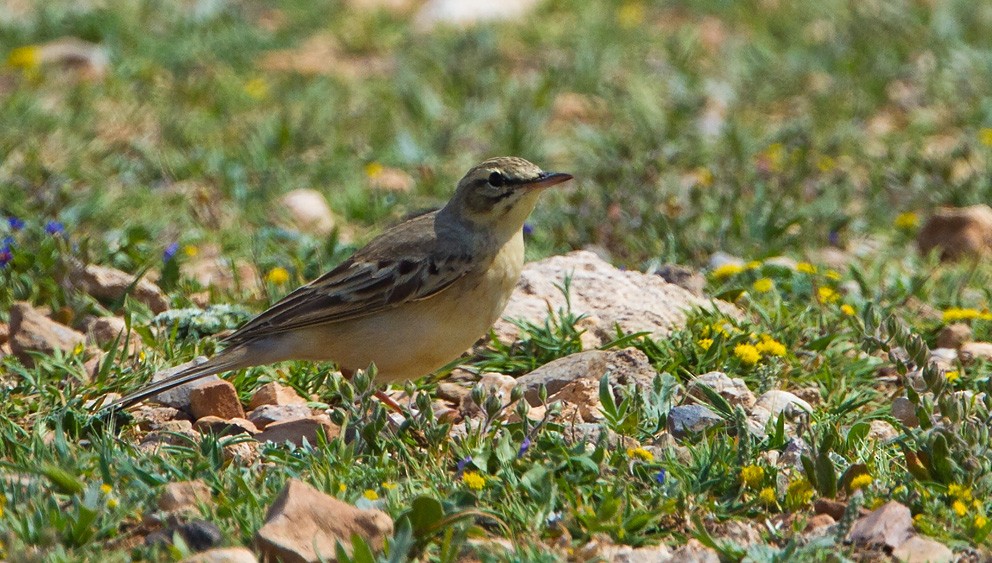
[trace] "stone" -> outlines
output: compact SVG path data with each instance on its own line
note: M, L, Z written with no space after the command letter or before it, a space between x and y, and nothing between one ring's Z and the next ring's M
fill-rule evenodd
M181 560L180 563L258 563L258 560L252 551L243 547L229 547L227 548L217 548L206 550Z
M202 479L193 481L187 481L167 483L159 497L157 503L159 510L166 512L174 512L192 510L197 510L200 505L213 506L210 487Z
M705 385L717 393L732 405L739 405L747 409L752 407L756 402L756 398L742 378L731 378L722 372L715 371L703 374L692 380L688 386L688 395L702 399L706 398L699 386Z
M245 414L238 397L236 389L230 382L223 380L218 380L205 383L191 390L190 395L190 412L196 420L208 416L216 416L222 419L245 418Z
M190 446L197 443L200 437L199 433L193 430L191 421L185 420L171 420L163 423L155 430L146 434L138 446L143 449L154 449L163 444L172 445Z
M84 265L78 264L74 267L70 283L79 287L88 294L97 299L106 302L115 302L120 300L126 295L146 305L155 313L161 313L169 308L169 301L158 286L145 278L138 278L131 274L112 268L90 264Z
M58 350L71 354L77 347L85 344L85 335L50 319L27 303L23 302L15 302L10 309L10 344L12 352L21 362L28 366L34 365L30 352L37 352L51 354Z
M336 545L339 541L349 556L352 552L351 537L358 534L374 551L382 550L386 538L393 536L393 522L387 514L379 510L362 510L334 498L299 480L290 479L268 510L264 525L257 531L255 543L263 558L291 563L314 563L320 560L335 560Z
M256 390L249 404L249 409L252 410L264 405L307 405L307 400L302 397L291 387L281 385L275 382L270 382L263 385Z
M491 2L484 0L427 0L416 13L413 20L415 28L422 32L429 31L442 26L467 27L487 22L514 20L521 19L534 10L539 0L503 0L499 2Z
M334 230L335 221L329 205L323 194L316 190L303 188L290 191L278 199L277 208L288 215L289 222L297 231L323 236L330 234Z
M763 408L771 413L773 417L785 412L790 418L801 411L812 414L813 410L809 403L801 399L794 394L783 390L770 390L759 397L754 408Z
M960 351L960 356L963 363L969 364L979 360L992 361L992 343L986 342L968 342L961 346Z
M256 435L259 431L256 426L250 421L243 418L237 418L225 419L215 416L208 415L197 420L194 424L194 429L202 434L212 434L218 436L228 436L240 434Z
M147 432L159 429L164 423L176 420L180 420L191 421L188 414L173 407L158 407L141 405L130 412L135 421L136 426L141 430Z
M460 405L470 393L470 389L462 384L443 381L437 385L436 395L438 398L455 404Z
M912 515L909 508L895 501L890 501L867 515L860 518L854 523L849 535L850 541L863 545L882 545L894 549L901 545L914 534Z
M517 285L500 320L494 325L494 331L501 342L510 343L519 336L521 329L506 319L519 319L543 325L550 311L564 310L567 305L560 289L566 276L570 276L570 300L572 313L593 315L601 321L598 327L588 328L604 341L616 339L616 326L626 333L646 331L652 338L663 339L676 329L685 328L688 312L697 308L716 309L727 315L736 317L741 314L738 308L725 302L697 297L680 287L666 282L660 276L633 271L619 270L588 251L575 251L568 254L526 264Z
M992 209L987 205L979 204L962 208L953 208L949 207L939 208L927 221L917 234L917 244L921 254L926 255L933 251L938 251L941 260L946 261L969 257L976 257L986 255L992 246Z
M696 433L701 432L720 423L723 419L704 405L694 404L692 405L682 405L674 407L670 410L668 418L668 429L675 438L682 439Z
M971 327L967 324L963 323L953 323L942 328L938 334L936 340L937 347L944 348L958 349L967 342L971 341L973 334Z
M604 418L602 411L602 404L599 398L599 383L592 379L580 379L573 381L549 398L549 402L561 401L566 404L574 405L577 409L582 422L591 423L601 422Z
M248 413L247 418L250 421L260 430L264 430L268 425L278 422L306 418L312 415L312 410L307 405L293 404L289 405L263 405L256 408Z
M254 464L260 457L260 451L261 444L255 441L236 441L238 442L225 444L222 448L223 457L225 462L232 462L241 465L248 466Z
M893 417L900 421L904 425L911 428L918 427L920 423L916 413L916 406L906 397L899 397L894 400L891 408Z
M893 550L892 555L896 560L905 563L950 563L956 560L954 554L947 546L933 539L917 535L914 535Z
M817 498L814 502L814 512L818 515L829 515L833 520L838 521L842 519L847 507L846 503L832 499L822 498Z
M72 73L73 77L88 81L100 79L105 75L109 66L109 58L105 49L99 45L73 37L67 36L50 41L37 46L37 64L42 67L55 67Z
M386 167L380 167L373 170L368 175L369 187L374 190L385 192L403 193L408 192L414 187L415 183L414 178L404 171L399 169Z
M183 265L183 275L195 280L206 289L212 287L221 290L229 290L236 289L246 291L256 291L260 286L260 276L255 266L244 260L232 259L224 254L222 247L215 244L204 244L197 247L196 254ZM206 300L200 306L205 309L209 300L209 291Z
M95 317L86 322L86 332L88 343L102 347L113 345L116 340L119 346L127 346L128 355L132 356L140 352L143 345L140 336L133 332L127 332L124 318L110 316L104 317Z
M607 447L612 449L619 448L625 449L637 447L639 445L637 441L627 436L618 435L601 424L589 423L577 423L579 424L567 425L562 430L562 435L566 442L572 445L581 443L588 444L596 444L603 439Z
M509 407L511 400L511 394L513 390L517 385L517 380L512 377L498 373L484 373L475 386L480 387L486 390L489 395L494 393L499 397L501 405L508 408L506 410L513 410ZM482 415L481 406L475 404L471 396L471 392L463 398L461 405L461 411L466 416L477 416Z
M881 442L892 440L900 435L896 428L889 423L883 420L872 420L870 423L870 428L867 437L870 440Z
M256 439L260 442L269 442L279 444L290 442L297 446L302 446L305 440L311 447L318 444L318 434L322 433L328 441L337 437L340 432L340 428L329 421L326 416L308 416L310 417L271 423L266 426L264 431L256 435Z
M628 545L616 545L606 537L595 537L587 543L577 549L571 560L582 561L600 561L610 563L665 563L673 560L671 550L664 544L636 548Z
M0 345L6 344L8 342L10 334L10 327L8 323L0 322Z
M705 291L706 281L704 276L695 270L689 267L675 264L665 264L656 269L654 273L664 279L667 283L675 285L684 289L696 297L703 297Z
M680 563L719 563L720 559L718 553L713 549L705 546L698 540L693 538L688 540L686 544L676 549L672 554L672 561L676 561Z
M821 530L826 534L828 528L836 523L835 518L828 514L817 514L810 518L807 522L805 529L806 532L812 532L814 533Z
M593 350L577 353L552 361L517 379L517 384L524 387L524 396L529 403L535 406L539 404L539 390L542 383L550 396L560 391L568 384L576 379L591 379L597 382L608 371L611 375L611 381L616 395L616 387L633 384L643 391L650 390L657 373L646 355L635 347L619 350Z
M202 385L221 380L215 375L210 375L159 393L149 398L152 402L177 409L189 413L191 412L191 401L190 397L192 390ZM180 372L208 361L206 357L200 356L188 362L154 373L150 383L155 383L167 379Z
M145 544L150 546L158 544L171 545L175 534L181 536L186 545L194 551L202 551L218 546L222 538L221 530L214 524L203 520L194 520L189 522L166 527L149 535L145 538Z

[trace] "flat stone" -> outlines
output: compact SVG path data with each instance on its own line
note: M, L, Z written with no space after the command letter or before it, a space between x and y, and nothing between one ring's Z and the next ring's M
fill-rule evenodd
M992 360L992 343L986 342L969 342L962 345L960 349L960 357L964 363L970 363L981 360L988 361Z
M89 264L83 266L77 264L74 268L70 284L78 286L84 291L96 299L108 302L118 301L127 295L149 307L155 313L161 313L169 308L169 301L159 287L147 279L143 278L136 280L136 276L113 268Z
M191 413L190 395L193 389L208 383L221 380L215 375L210 375L162 392L149 398L149 401ZM155 383L167 379L180 372L208 361L206 357L200 356L190 361L156 373L152 376L151 383Z
M628 545L616 545L604 537L595 537L584 545L576 549L573 560L580 561L598 561L610 563L665 563L673 560L671 551L665 544L635 548Z
M891 409L893 417L900 421L904 425L911 428L919 426L919 420L916 413L916 406L906 397L897 397L893 402Z
M33 359L29 353L33 352L51 354L58 350L68 353L73 352L77 346L85 345L85 335L50 319L26 302L18 302L13 304L10 310L10 335L9 339L12 352L21 362L28 366L33 366Z
M306 418L312 415L312 410L306 405L292 404L290 405L263 405L256 408L249 412L247 417L259 430L263 430L269 425L278 422Z
M737 378L731 378L722 372L714 371L699 375L688 384L688 395L702 399L706 398L699 386L705 385L717 393L732 405L739 405L747 409L752 407L756 402L755 396L747 386L743 379Z
M825 532L827 528L834 525L836 521L830 514L817 514L808 520L805 531L809 533L814 533L821 530Z
M309 417L272 423L266 426L265 430L258 434L255 438L260 442L268 442L280 444L290 442L297 446L302 446L305 440L309 445L314 446L318 444L318 434L322 433L328 441L338 437L341 428L333 424L326 417L316 416Z
M521 19L536 7L538 0L503 0L499 2L490 2L483 0L428 0L421 7L414 18L414 27L420 31L428 31L441 26L447 26L466 27L486 22Z
M588 423L600 422L605 419L602 413L602 404L599 398L599 383L592 379L579 379L573 381L549 398L549 402L561 401L566 404L576 405L581 421Z
M319 235L329 235L334 229L335 221L329 205L323 194L316 190L303 188L291 191L283 195L279 200L277 206L279 212L287 214L290 223L297 231Z
M216 548L201 552L181 560L180 563L257 563L258 560L252 551L243 547L230 547L228 548Z
M517 379L517 383L525 388L524 396L531 405L535 406L539 405L539 390L542 384L546 387L549 396L561 391L567 384L578 379L591 379L597 382L609 371L615 396L617 386L635 385L643 391L650 390L657 373L644 353L634 347L620 350L593 350L577 353L552 361Z
M225 419L214 416L206 416L197 420L194 424L194 429L202 434L208 433L218 436L228 436L240 434L256 435L259 431L256 426L249 420L242 418Z
M307 405L307 400L299 395L296 390L291 387L281 385L275 382L270 382L259 387L254 394L249 404L249 410L265 405Z
M693 434L701 432L722 422L723 419L704 405L694 404L692 405L682 405L674 407L670 410L668 418L668 429L675 438L680 439L685 438Z
M214 524L203 520L194 520L189 522L167 527L148 535L145 539L145 545L167 544L172 544L174 535L179 534L188 547L195 551L202 551L218 546L222 538L221 530Z
M299 480L291 478L266 513L265 523L257 533L255 543L263 558L291 563L315 563L320 560L335 560L335 546L339 542L348 554L352 553L351 539L354 534L364 539L373 550L378 551L383 548L386 538L391 537L393 532L393 522L387 514L379 510L362 510L334 498Z
M756 400L755 408L763 408L770 412L772 416L777 416L784 412L790 417L800 413L802 411L806 413L812 413L813 409L811 405L794 394L783 390L769 390Z
M819 498L814 501L814 512L818 515L829 515L833 520L838 521L843 517L847 507L846 503L831 499L823 498Z
M890 548L897 548L914 534L913 520L909 508L895 501L890 501L867 515L858 519L854 524L848 538L855 543L865 545L883 545Z
M173 420L162 423L157 430L148 433L138 446L143 449L156 448L163 444L188 446L197 443L200 437L199 433L193 430L191 421L186 420Z
M104 317L93 317L86 325L86 333L88 342L97 346L104 347L112 345L115 341L121 346L127 345L127 354L132 355L137 354L143 346L140 336L133 332L127 332L126 322L123 318L111 316Z
M950 563L956 560L954 554L947 546L933 539L917 535L914 535L893 550L892 554L895 559L903 563Z
M436 395L437 397L455 404L460 405L466 396L470 394L470 388L457 383L443 381L438 384Z
M196 510L199 505L213 506L210 487L202 479L193 481L187 481L167 483L159 497L157 503L158 508L165 512L174 512L192 509Z
M190 411L194 418L198 419L208 416L215 416L224 419L245 418L245 414L238 397L236 389L230 382L223 380L209 381L191 390L190 395Z
M925 255L933 251L939 252L941 260L955 260L967 257L975 257L987 254L992 246L992 209L987 205L980 204L967 207L959 208L941 207L931 216L920 230L917 237L917 244L921 253Z
M720 559L718 553L714 550L702 544L699 540L693 538L688 540L686 544L676 549L672 554L672 561L676 561L680 563L719 563Z
M161 428L163 424L176 420L183 420L192 422L188 414L173 407L158 407L143 405L131 411L131 414L135 421L136 426L141 430L147 432L157 430Z
M973 336L973 332L969 324L962 323L953 323L942 328L937 337L936 341L937 347L944 348L958 349L964 344L972 340Z
M881 420L872 420L870 423L870 428L867 436L869 440L882 441L886 441L891 440L899 436L899 432L888 422Z

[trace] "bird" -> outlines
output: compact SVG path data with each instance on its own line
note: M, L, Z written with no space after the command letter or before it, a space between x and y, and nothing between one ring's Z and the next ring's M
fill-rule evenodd
M337 267L293 291L220 341L226 347L214 356L127 395L105 408L109 411L123 409L168 390L210 375L289 360L333 361L346 376L375 364L377 385L418 379L455 360L490 329L501 315L522 272L524 261L523 225L545 189L573 179L571 174L547 171L520 157L495 157L472 167L459 182L451 198L442 208L406 220L382 232Z

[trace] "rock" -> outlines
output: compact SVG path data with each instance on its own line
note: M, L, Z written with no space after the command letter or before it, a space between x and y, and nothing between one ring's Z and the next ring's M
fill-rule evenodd
M812 413L813 409L807 402L801 399L794 394L783 390L770 390L759 397L754 408L763 408L769 412L773 416L777 416L784 412L791 417L803 410L806 413Z
M396 168L381 167L373 169L368 175L369 185L371 189L379 191L401 193L409 192L414 186L415 182L414 178L404 171Z
M605 342L616 338L616 324L626 333L646 331L655 339L662 339L674 330L685 326L688 311L698 307L712 309L714 305L710 300L697 297L680 287L666 282L659 276L632 271L623 271L613 267L589 251L577 251L527 264L502 316L493 329L502 342L511 343L519 334L519 328L505 319L518 319L543 324L550 310L559 311L565 309L565 300L559 288L564 282L565 276L571 276L570 289L571 310L575 314L590 314L601 320L601 324L592 330ZM726 315L739 316L741 312L731 304L717 301L715 307Z
M385 540L393 534L393 522L387 514L379 510L362 510L327 495L302 481L291 478L267 511L264 525L258 530L255 543L264 558L292 563L315 562L319 560L335 560L335 546L338 541L348 554L352 553L351 537L357 535L365 540L374 551L382 550Z
M724 372L715 371L698 376L689 383L688 394L705 400L705 396L699 386L705 385L720 395L732 405L740 405L746 409L751 408L757 400L742 378L729 378Z
M937 337L936 342L937 347L944 348L958 349L964 344L972 339L973 335L973 331L969 325L964 323L953 323L942 328Z
M607 447L613 449L620 448L624 449L637 447L639 445L636 440L627 436L623 436L619 435L600 424L588 423L580 423L572 425L567 425L562 430L562 435L566 442L572 445L581 443L588 444L596 444L603 439Z
M854 524L848 538L855 543L865 545L883 545L890 548L897 548L914 534L912 515L909 508L895 501L890 501L867 515L858 519Z
M82 265L77 264L73 269L73 275L70 281L71 285L77 285L84 291L96 299L107 302L119 301L126 295L146 305L155 313L161 313L169 308L169 301L159 287L150 281L116 269L92 264Z
M318 434L322 433L328 441L338 437L341 428L331 423L325 416L310 416L306 418L270 423L266 426L264 431L255 436L259 442L270 442L280 444L290 442L297 446L303 446L304 440L311 446L318 445Z
M210 487L202 480L188 481L167 483L158 499L157 503L158 509L165 512L196 511L200 505L213 506Z
M594 538L584 545L577 549L571 560L592 561L599 561L609 563L665 563L673 560L671 550L664 544L634 548L628 545L615 545L607 538Z
M180 563L258 563L257 559L252 551L243 547L231 547L227 548L216 548L207 550L186 558L182 559Z
M195 551L203 551L217 546L223 537L219 529L215 524L202 520L194 520L189 522L164 528L149 535L145 538L145 544L149 546L159 544L171 545L175 534L180 535L188 547Z
M260 455L259 451L262 444L255 441L240 441L233 443L229 443L223 446L222 451L225 462L232 462L241 465L248 466L253 464L259 459Z
M786 467L801 468L801 459L803 455L811 455L813 450L800 438L795 438L790 438L786 445L785 449L780 456L777 463L779 467Z
M438 384L436 394L438 398L455 404L456 405L461 405L466 396L470 395L470 389L462 384L443 381Z
M512 20L521 19L536 7L538 0L504 0L500 2L491 2L484 0L427 0L418 11L414 18L414 27L420 31L429 31L441 26L451 26L466 27L486 22Z
M692 538L684 545L676 549L672 555L672 561L676 561L680 563L719 563L720 559L718 553L711 548L704 546L699 540Z
M111 346L116 340L119 346L127 345L128 355L134 356L142 349L142 342L140 336L133 332L128 333L126 329L126 323L123 318L111 316L92 318L86 325L87 340L91 344L102 347Z
M223 380L209 381L191 390L190 395L190 412L196 420L208 416L216 416L222 419L245 418L245 414L238 397L236 389L230 382Z
M51 354L57 350L70 353L86 342L84 335L43 315L29 304L24 302L18 302L13 304L10 310L10 342L12 353L23 363L28 366L33 366L33 360L29 352L40 352L46 354Z
M138 446L143 449L154 449L163 444L189 446L198 442L200 437L199 433L193 430L191 421L186 420L171 420L163 423L155 430L146 434Z
M888 422L881 420L872 420L870 423L870 428L867 437L870 440L881 442L891 440L899 436L899 432Z
M241 434L256 435L259 431L251 421L241 418L224 419L216 416L206 416L197 420L194 424L194 429L202 434L212 434L218 436L228 436Z
M593 350L577 353L552 361L517 379L517 384L523 386L525 390L524 396L531 405L539 405L539 391L541 384L545 385L549 396L561 391L567 384L577 379L591 379L598 382L603 375L610 372L615 394L617 386L635 385L640 389L645 391L650 390L657 373L644 353L634 347L620 350Z
M185 384L150 397L150 401L190 413L191 409L190 395L193 389L205 384L220 380L215 374ZM152 378L151 383L155 383L169 378L179 372L206 362L206 357L200 356L193 360L156 373Z
M260 287L260 276L255 266L246 261L234 259L224 255L223 250L218 244L205 244L197 247L196 255L192 257L183 266L183 274L195 280L206 289L212 287L222 290L238 289L248 291L254 291ZM201 307L206 309L206 302Z
M513 390L517 385L517 380L512 377L503 374L495 373L485 373L476 384L476 387L481 387L487 391L487 395L495 393L500 399L500 404L505 407L509 407L511 400L511 394ZM481 405L476 405L472 399L471 392L463 398L461 405L461 412L466 416L477 416L481 414ZM512 407L506 409L512 411Z
M892 554L895 559L903 563L950 563L956 560L952 551L945 545L935 540L918 535L914 535L893 550Z
M812 533L816 535L824 535L829 532L827 529L835 524L836 522L835 518L828 514L817 514L808 520L805 530L808 533ZM821 531L824 533L817 534L817 532Z
M62 37L37 46L37 62L40 67L57 67L63 70L72 72L76 78L87 80L96 80L102 78L106 73L109 66L109 58L105 49L99 45L73 37Z
M930 363L944 371L956 370L959 353L957 349L944 347L931 349Z
M313 189L297 189L282 195L277 204L277 208L288 213L290 223L297 231L323 236L330 234L336 225L330 208L323 194Z
M837 521L841 520L846 510L847 506L845 503L836 500L824 498L819 498L814 501L814 512L818 515L829 515L833 520Z
M258 429L263 430L269 425L278 422L306 418L312 415L312 410L306 405L293 404L291 405L262 405L252 410L247 416L248 420L252 422Z
M0 322L0 345L6 344L8 342L10 334L10 327L8 323Z
M988 205L980 204L962 208L940 208L931 216L920 230L917 237L917 244L921 253L925 255L935 250L939 252L941 260L954 260L966 257L975 257L985 255L992 246L992 209Z
M264 405L274 405L278 406L287 405L307 405L307 400L302 397L291 387L281 385L275 382L271 382L263 385L256 390L249 404L249 409L252 410Z
M906 397L898 397L893 402L892 407L892 416L908 427L913 428L919 426L919 420L916 413L916 406Z
M703 297L706 284L705 277L701 274L693 269L685 266L674 264L665 264L656 269L654 273L664 279L667 283L675 285L684 289L696 297Z
M564 403L576 406L582 422L591 423L601 422L604 418L602 411L602 404L599 398L599 383L592 379L580 379L573 381L549 398L549 402L561 401Z
M963 363L970 363L981 360L988 361L992 360L992 343L986 342L969 342L961 346L960 351L960 356Z
M142 405L131 411L131 414L135 421L136 426L141 430L147 432L159 429L164 423L176 420L184 420L192 422L188 414L172 407L157 407Z
M701 432L720 423L723 419L704 405L694 404L692 405L683 405L674 407L670 410L668 418L668 429L675 438L682 439L696 433Z

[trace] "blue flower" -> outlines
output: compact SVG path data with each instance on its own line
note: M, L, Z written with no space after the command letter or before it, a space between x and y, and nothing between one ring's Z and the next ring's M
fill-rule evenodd
M4 267L13 260L13 255L11 247L8 245L4 245L0 250L0 268Z
M529 236L533 233L534 229L533 225L529 223L525 223L523 226L523 233L525 236Z
M655 479L655 481L660 485L664 485L666 478L666 472L663 468L656 474Z
M466 467L472 462L472 456L466 456L457 463L457 472L459 473L463 472Z
M176 242L173 242L166 247L163 252L163 261L166 262L171 261L178 251L180 245Z
M54 235L59 235L65 232L64 225L60 222L52 220L47 223L45 227L46 234Z
M17 217L12 216L7 219L9 228L13 231L18 231L24 228L25 222L21 219Z
M519 458L523 457L528 450L532 443L531 439L529 437L525 437L519 448L517 456Z

